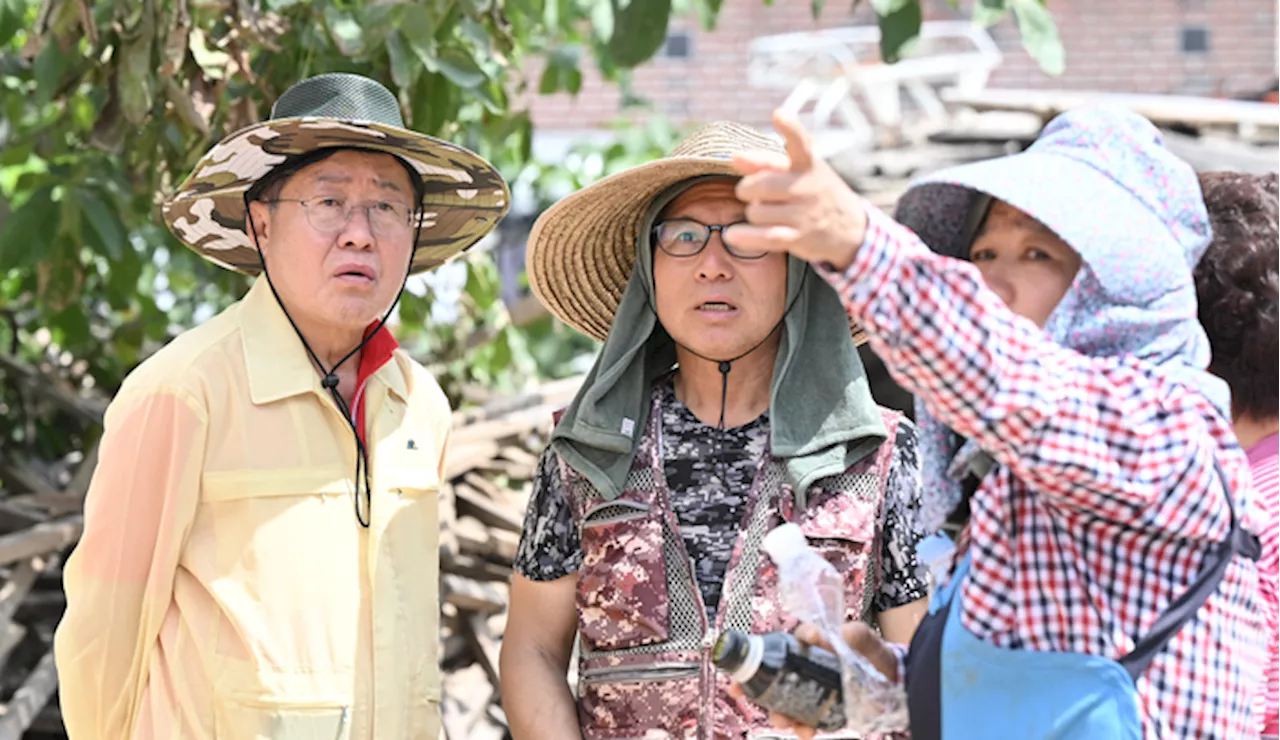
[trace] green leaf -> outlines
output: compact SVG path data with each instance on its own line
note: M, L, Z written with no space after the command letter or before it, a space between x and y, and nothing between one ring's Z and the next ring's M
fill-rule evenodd
M993 26L1002 20L1007 13L1007 0L977 0L974 5L973 12L973 22L986 28Z
M37 262L50 247L58 228L58 207L52 200L53 186L45 186L34 193L22 206L11 213L0 226L0 271L22 267Z
M715 29L722 9L724 0L703 0L698 7L699 17L703 28L710 31Z
M349 57L359 56L364 50L362 26L358 23L351 14L343 11L331 5L325 8L324 14L325 22L337 48L343 54Z
M397 6L386 3L372 3L361 6L354 4L346 4L353 11L348 14L359 27L361 36L361 56L375 51L386 43L387 36L396 30L398 15L396 11Z
M819 18L825 5L825 0L811 0L811 13L813 18L815 19Z
M149 24L142 24L145 28L137 29L135 38L123 43L120 52L119 68L116 76L122 111L126 120L135 125L141 125L150 112L154 98L154 70L151 59L152 41L149 31ZM55 48L57 44L50 44L48 48Z
M210 48L203 30L195 27L190 33L188 46L194 59L206 76L215 80L224 79L230 55L225 52Z
M576 96L581 90L583 80L583 76L581 71L575 67L568 69L565 73L565 87L570 94Z
M305 1L303 0L267 0L266 4L271 10L276 11L285 10Z
M456 104L454 95L457 88L451 85L439 74L427 73L421 75L411 97L412 128L433 135L444 135L444 126L456 119Z
M594 2L590 16L593 33L600 42L608 42L614 34L615 23L613 3L606 0Z
M899 60L904 47L918 36L923 20L920 6L915 2L908 2L895 12L878 17L880 32L880 42L881 56L886 63L893 63Z
M398 88L406 90L412 87L422 69L421 63L413 59L405 48L403 36L400 31L394 30L386 37L386 47L392 79Z
M489 309L499 299L499 285L491 262L484 262L480 259L474 259L468 262L468 273L465 291L479 309L483 311Z
M424 4L414 4L406 7L401 18L401 30L410 47L427 69L434 71L435 64L436 44L434 34L434 23L430 8Z
M49 102L56 90L68 64L67 56L61 51L57 43L47 43L35 58L33 66L36 85L36 101L41 104Z
M436 59L439 72L456 85L463 88L476 88L487 79L484 71L470 54L455 48L445 48Z
M91 331L86 314L79 305L73 304L58 312L53 318L53 326L59 330L62 335L62 343L74 345L82 345L91 339ZM74 275L68 274L67 267L59 267L51 280L54 284L63 285L74 280Z
M614 63L623 68L633 68L650 59L665 42L671 8L671 0L631 0L621 11L615 10L615 28L608 44L608 51Z
M874 10L879 17L889 16L900 12L909 5L916 5L918 10L920 0L871 0L872 5Z
M544 69L540 77L538 92L542 95L551 95L557 92L561 87L561 71L559 67L553 63L549 63Z
M15 144L10 142L6 142L4 147L0 147L0 171L9 166L20 165L26 163L34 149L34 142L27 141L20 144ZM3 178L0 178L0 184L3 183Z
M115 209L104 202L93 188L77 188L76 193L82 210L101 241L107 255L115 261L122 257L126 238L124 228Z
M113 298L113 306L119 309L129 304L138 291L138 282L141 276L142 268L142 262L133 250L123 250L119 259L113 259L110 267L109 280L109 288Z
M1061 75L1065 67L1065 52L1052 17L1040 0L1011 0L1012 8L1017 19L1023 47L1037 62L1045 73L1056 76Z
M459 36L469 42L479 52L487 55L492 49L492 39L487 28L470 17L464 17L459 24Z
M513 354L509 336L511 329L508 327L500 331L493 342L492 368L496 370L505 369L512 365L513 358Z
M508 107L505 93L497 83L488 82L472 88L468 88L467 92L474 96L484 107L487 112L492 115L502 115Z
M7 44L17 32L25 26L26 7L25 0L0 0L0 46Z

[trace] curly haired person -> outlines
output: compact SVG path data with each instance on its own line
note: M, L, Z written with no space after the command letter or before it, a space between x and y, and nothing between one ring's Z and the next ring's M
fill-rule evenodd
M1261 176L1230 172L1203 173L1199 178L1215 237L1195 271L1200 320L1209 336L1212 352L1210 371L1227 381L1232 391L1232 411L1234 431L1249 460L1260 505L1271 525L1261 533L1260 586L1270 635L1264 687L1254 707L1263 724L1263 737L1280 737L1280 676L1277 640L1277 581L1280 577L1280 536L1274 524L1280 515L1280 481L1278 477L1280 414L1280 339L1277 304L1280 239L1276 173Z

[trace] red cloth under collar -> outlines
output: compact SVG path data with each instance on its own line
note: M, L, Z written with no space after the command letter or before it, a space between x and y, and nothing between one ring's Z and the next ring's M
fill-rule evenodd
M399 348L398 342L384 324L380 328L376 322L366 328L364 338L368 340L362 349L357 377L357 389L356 408L354 409L356 428L362 442L366 440L364 389L366 381L383 366L391 361L395 350ZM376 326L378 331L373 333Z

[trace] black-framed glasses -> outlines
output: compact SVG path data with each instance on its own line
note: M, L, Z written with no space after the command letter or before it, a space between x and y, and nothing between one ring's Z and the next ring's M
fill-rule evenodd
M691 257L700 253L709 242L712 233L719 232L726 251L735 258L746 260L754 260L764 257L768 252L760 250L746 250L735 247L727 237L727 229L738 224L747 223L743 221L720 225L708 225L692 219L674 219L658 223L653 228L652 235L654 243L664 252L673 257Z
M347 225L355 209L364 209L371 229L378 236L391 237L403 235L411 229L412 209L406 204L395 201L376 201L360 203L351 203L342 198L327 196L318 196L306 199L277 198L267 203L291 202L301 204L312 227L323 233L336 233Z

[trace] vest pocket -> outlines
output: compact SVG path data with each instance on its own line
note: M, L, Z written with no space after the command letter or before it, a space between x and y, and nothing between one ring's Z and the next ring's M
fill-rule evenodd
M878 578L873 574L869 579L868 571L875 566L877 559L872 551L875 544L877 517L876 507L870 502L843 495L833 495L809 506L799 523L811 547L831 563L842 577L845 585L845 610L847 619L861 619L865 616L868 584L875 584Z
M585 516L580 536L584 557L577 584L581 636L592 650L618 650L662 642L668 640L669 618L668 588L663 550L663 529L661 521L645 509L630 505L601 507Z
M582 678L579 690L579 718L585 740L642 740L655 737L686 737L686 730L697 729L699 720L700 669L696 664L679 670L674 669L634 672L603 672Z

